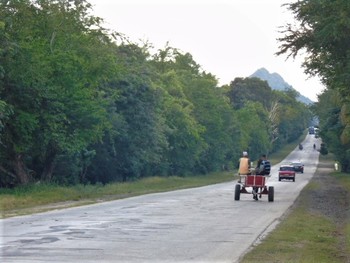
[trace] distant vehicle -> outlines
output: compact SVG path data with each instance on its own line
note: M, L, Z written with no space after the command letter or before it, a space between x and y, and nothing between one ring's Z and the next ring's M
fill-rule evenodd
M304 164L300 162L293 162L289 164L292 165L294 168L295 172L305 173L304 172Z
M313 127L309 127L309 134L315 134L315 128Z
M282 179L293 180L291 181L295 182L295 171L294 166L290 165L281 165L279 169L279 171L278 180L281 181Z

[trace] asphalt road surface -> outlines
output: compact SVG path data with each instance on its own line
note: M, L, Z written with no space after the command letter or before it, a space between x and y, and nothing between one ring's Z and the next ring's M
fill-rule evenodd
M314 142L319 149L321 142L312 135L307 135L303 143L304 148L301 152L297 147L283 162L302 161L305 165L305 173L296 175L296 182L288 181L278 182L278 164L273 165L267 185L274 187L274 202L268 202L266 194L258 201L253 200L252 194L242 194L239 201L234 201L234 189L237 181L196 188L156 194L151 194L98 204L0 220L0 262L85 262L126 262L130 263L147 262L238 262L241 257L279 223L281 217L293 203L299 193L313 175L317 166L319 154L313 147Z

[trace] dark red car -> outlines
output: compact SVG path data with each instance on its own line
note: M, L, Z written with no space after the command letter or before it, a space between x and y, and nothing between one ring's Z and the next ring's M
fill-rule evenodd
M294 168L296 173L297 172L304 173L304 164L300 162L293 162L291 164Z
M294 166L290 165L281 165L279 169L278 180L281 181L282 179L293 180L291 181L295 182L295 171Z

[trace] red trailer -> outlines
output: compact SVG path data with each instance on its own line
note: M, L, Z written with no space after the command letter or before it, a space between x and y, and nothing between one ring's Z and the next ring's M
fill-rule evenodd
M266 182L267 176L261 175L248 175L244 177L243 177L241 181L241 183L237 183L235 186L235 200L240 200L240 194L253 194L254 198L256 196L260 198L264 195L268 195L268 201L273 203L274 199L274 187L272 186L266 186ZM254 189L257 189L257 192L254 192ZM247 188L251 188L251 190L247 190Z

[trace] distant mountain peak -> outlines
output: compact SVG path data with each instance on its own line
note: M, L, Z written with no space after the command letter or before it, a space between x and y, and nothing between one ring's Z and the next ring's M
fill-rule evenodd
M270 87L275 90L279 90L282 91L290 89L294 90L300 95L296 98L301 102L302 102L306 104L312 104L313 102L308 98L302 95L297 91L289 84L277 73L271 73L265 68L260 68L251 75L249 76L250 78L254 77L267 81Z
M254 73L266 74L270 74L268 70L263 67L259 69Z

